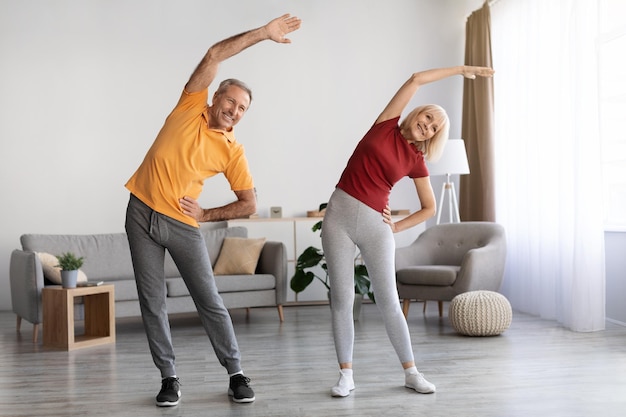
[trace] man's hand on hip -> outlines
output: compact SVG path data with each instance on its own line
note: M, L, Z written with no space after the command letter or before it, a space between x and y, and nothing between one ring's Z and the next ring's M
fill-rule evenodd
M196 200L188 196L184 196L183 198L179 199L180 206L183 213L184 214L193 218L197 221L201 222L203 218L203 214L204 210L200 206Z

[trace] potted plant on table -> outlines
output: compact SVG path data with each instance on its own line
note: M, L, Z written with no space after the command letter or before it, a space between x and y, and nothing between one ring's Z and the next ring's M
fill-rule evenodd
M84 257L77 257L73 252L67 252L62 254L57 257L58 261L57 267L61 267L62 288L76 288L77 284L78 270L84 263Z
M290 287L296 294L303 291L316 279L322 283L327 289L330 301L330 290L328 270L323 251L313 246L309 246L298 256L295 268L295 272L290 281ZM361 301L365 295L375 303L374 293L370 291L371 284L366 266L360 261L360 257L357 255L354 262L354 279L355 301L355 307L354 316L357 320ZM321 231L323 219L312 226L312 232ZM315 269L319 266L323 271L323 276L316 274ZM319 206L319 211L323 212L328 203L324 203Z

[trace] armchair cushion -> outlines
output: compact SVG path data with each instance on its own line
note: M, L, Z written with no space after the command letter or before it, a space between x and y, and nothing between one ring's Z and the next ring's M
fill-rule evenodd
M410 285L422 285L449 286L455 283L460 267L456 266L436 265L431 265L429 266L414 266L405 268L401 270L397 271L397 279L399 283Z

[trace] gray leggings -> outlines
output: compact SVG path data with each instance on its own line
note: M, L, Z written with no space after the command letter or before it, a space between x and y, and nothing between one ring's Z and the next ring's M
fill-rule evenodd
M199 229L180 222L154 211L131 194L126 216L126 230L128 237L143 321L153 361L164 377L176 375L175 359L166 307L166 290L164 264L166 248L172 257L193 299L202 323L220 363L231 374L240 371L240 354L231 319L218 292L204 239Z
M390 227L384 222L381 214L337 188L333 193L328 204L322 227L322 244L328 267L331 291L332 315L332 326L338 363L351 363L353 359L354 329L353 314L354 287L353 278L354 259L357 246L369 273L377 305L382 314L387 334L401 363L414 361L408 326L400 306L395 279L395 241Z

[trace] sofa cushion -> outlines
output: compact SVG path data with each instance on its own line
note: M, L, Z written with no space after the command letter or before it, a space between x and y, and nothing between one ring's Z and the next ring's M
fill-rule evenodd
M276 281L274 276L270 274L257 274L255 275L224 275L214 277L219 293L236 292L242 292L268 290L276 288ZM167 297L178 297L189 296L189 292L182 278L166 278Z
M238 292L257 291L274 289L276 286L276 280L274 276L270 274L257 274L253 275L223 275L215 277L216 282L219 292L223 293L234 292Z
M44 252L37 252L37 256L38 256L42 266L44 277L54 284L58 285L62 285L61 270L59 266L58 258L54 255ZM77 282L87 282L88 279L86 275L83 271L79 269L78 271Z
M249 238L225 237L222 247L214 268L214 275L227 275L254 274L258 261L261 252L266 239L264 238Z
M135 280L133 279L131 280L122 280L111 282L106 282L114 285L115 301L127 301L138 300L138 294Z
M228 227L221 229L206 229L201 227L201 231L203 235L212 264L214 266L218 258L225 238L232 237L247 238L247 228L240 226L235 226L233 227Z
M182 278L166 278L167 297L174 297L189 296L189 292Z
M125 233L113 233L111 234L76 235L59 235L25 234L20 237L23 250L35 252L57 253L72 252L85 258L82 269L91 281L104 281L134 279L134 277L128 241Z

